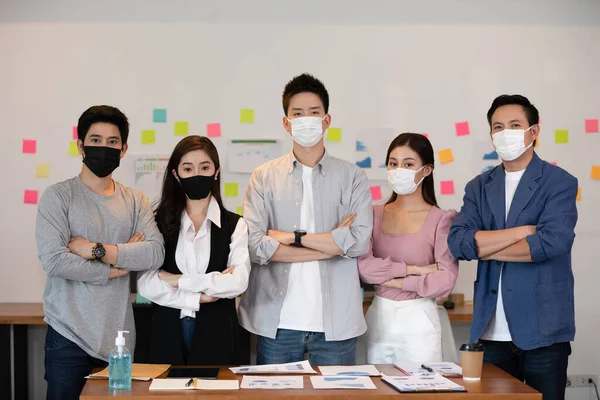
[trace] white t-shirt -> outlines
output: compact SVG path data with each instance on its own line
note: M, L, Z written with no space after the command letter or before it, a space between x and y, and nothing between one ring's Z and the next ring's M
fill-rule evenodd
M279 328L284 329L315 332L323 332L323 313L320 268L319 261L291 263L287 290L280 315ZM301 220L299 229L304 230L308 233L315 233L315 220L313 194L313 181L312 176L314 168L303 166L302 182L303 186L303 196L301 208Z
M509 329L504 310L502 296L502 269L501 271L497 295L497 303L495 313L492 317L488 326L481 338L485 340L504 341L512 341L512 338ZM507 219L514 195L525 170L514 172L506 172L505 181L505 220Z

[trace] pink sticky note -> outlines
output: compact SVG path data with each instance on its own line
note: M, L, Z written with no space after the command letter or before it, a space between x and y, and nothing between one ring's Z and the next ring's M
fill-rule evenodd
M421 133L421 135L426 136L424 137L428 138L428 133Z
M221 135L221 127L220 123L210 123L206 125L207 137L220 137Z
M36 190L25 190L24 195L24 203L27 204L37 204L38 202L38 191Z
M441 181L441 194L444 195L448 195L453 194L455 193L454 186L454 181L452 180L448 180L450 181Z
M459 136L463 136L468 135L470 134L470 130L468 122L460 122L455 124L456 131L456 135Z
M35 154L36 152L36 140L23 140L22 147L22 152L25 154Z
M557 162L555 161L553 162L551 162L551 164L557 166Z
M585 132L588 133L598 133L599 131L599 123L598 119L593 119L589 120L585 120Z
M72 139L76 141L77 140L78 140L77 126L73 126L72 129Z
M381 188L380 186L372 186L370 187L372 198L372 200L376 201L382 199L382 195Z

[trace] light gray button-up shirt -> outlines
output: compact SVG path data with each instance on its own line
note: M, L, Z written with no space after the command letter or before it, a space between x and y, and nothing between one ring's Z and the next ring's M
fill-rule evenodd
M323 326L327 340L338 341L360 336L367 330L363 314L362 299L356 258L368 252L373 225L370 187L364 171L352 163L330 156L326 152L313 173L313 190L316 233L331 233L336 244L344 251L344 255L320 262L321 282L323 305ZM279 245L278 241L265 235L269 229L292 232L300 227L303 191L302 176L302 167L291 152L286 156L270 161L255 169L251 177L245 196L243 216L249 226L249 245L252 264L249 286L242 299L239 309L240 323L246 329L255 334L271 338L276 337L282 305L286 294L291 263L269 262ZM355 211L357 215L351 227L337 228L342 218Z

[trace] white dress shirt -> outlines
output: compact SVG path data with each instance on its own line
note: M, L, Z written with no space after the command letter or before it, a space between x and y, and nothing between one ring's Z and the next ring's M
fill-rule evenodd
M211 222L220 227L221 222L221 210L216 200L211 198L206 217L199 230L196 233L194 225L187 212L183 211L175 256L175 261L182 275L179 281L179 288L172 287L158 277L158 271L150 271L146 272L138 278L138 290L141 295L151 301L162 306L181 309L180 319L187 316L195 317L195 312L199 310L201 293L211 296L222 298L235 298L247 289L250 271L250 262L248 248L248 230L246 222L240 218L231 237L230 250L227 267L236 266L231 274L223 274L219 272L206 273L210 261L211 239Z

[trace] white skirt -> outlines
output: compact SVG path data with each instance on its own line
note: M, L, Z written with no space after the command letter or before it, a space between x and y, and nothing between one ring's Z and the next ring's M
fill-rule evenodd
M368 364L415 363L423 363L442 362L441 328L436 304L434 299L425 298L401 301L395 301L376 296L368 311L366 317L368 328L366 335L367 347L367 360Z

